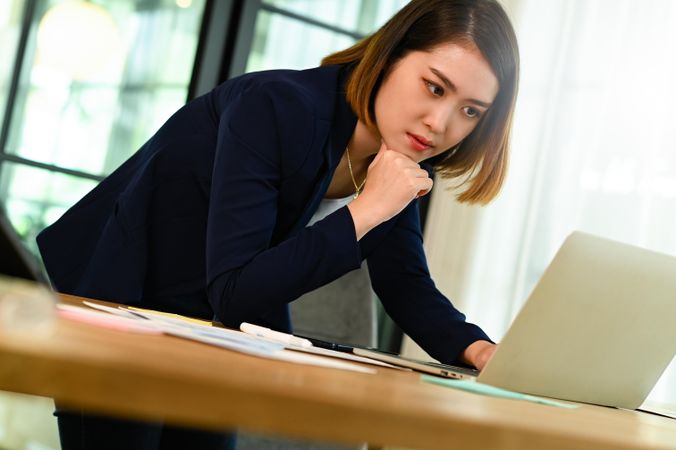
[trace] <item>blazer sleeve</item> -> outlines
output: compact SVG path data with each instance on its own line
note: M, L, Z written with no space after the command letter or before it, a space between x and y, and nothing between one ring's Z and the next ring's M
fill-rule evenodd
M323 133L314 133L319 121L315 116L311 102L285 88L271 85L245 92L221 115L213 173L207 227L207 276L208 298L216 316L225 326L237 326L244 321L251 321L290 302L301 295L329 282L360 266L361 256L351 215L344 207L318 223L275 245L272 241L277 217L285 212L278 210L279 188L285 177L293 177L308 151L321 151L324 143L316 141Z
M419 345L434 358L445 363L457 362L461 353L469 345L478 340L490 340L486 334L476 325L466 322L465 318L435 286L431 278L425 257L419 215L418 202L414 201L401 212L395 224L383 240L368 257L368 268L374 290L390 317Z

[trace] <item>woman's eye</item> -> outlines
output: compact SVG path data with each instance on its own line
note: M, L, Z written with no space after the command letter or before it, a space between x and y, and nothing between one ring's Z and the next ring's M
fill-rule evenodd
M429 81L425 80L425 84L426 84L428 90L434 95L438 97L442 96L444 93L444 89L436 84Z
M470 106L467 106L463 108L464 113L469 117L472 118L476 118L480 116L482 112L475 108Z

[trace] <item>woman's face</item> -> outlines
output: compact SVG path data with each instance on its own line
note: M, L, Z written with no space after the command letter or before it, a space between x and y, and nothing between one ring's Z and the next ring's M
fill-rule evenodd
M477 48L447 42L428 51L412 51L397 62L386 76L376 96L375 103L376 124L382 139L390 149L403 153L418 162L437 155L453 147L470 134L492 103L499 89L498 82L489 65Z

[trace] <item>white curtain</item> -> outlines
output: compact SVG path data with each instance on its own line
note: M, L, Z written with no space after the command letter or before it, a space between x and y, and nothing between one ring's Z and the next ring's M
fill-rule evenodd
M676 0L511 0L505 5L516 27L523 61L509 176L499 199L484 208L462 206L454 202L451 195L438 184L432 197L425 244L432 274L441 290L473 321L481 325L494 339L500 339L566 236L575 228L676 256L676 45ZM650 396L651 400L676 404L676 364L672 363ZM419 356L420 351L407 339L403 352Z

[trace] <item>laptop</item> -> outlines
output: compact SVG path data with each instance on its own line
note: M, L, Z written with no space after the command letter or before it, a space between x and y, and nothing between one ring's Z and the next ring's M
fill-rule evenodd
M436 368L436 374L449 377L475 379L479 382L519 392L580 402L633 409L641 405L676 353L676 257L651 251L577 231L567 238L529 297L487 365L477 376L450 372L448 367ZM372 350L355 349L356 354L387 360ZM392 358L386 361L406 365L405 361L394 362ZM434 365L428 365L429 374Z

